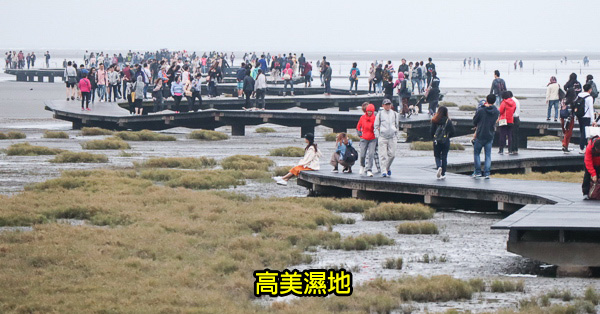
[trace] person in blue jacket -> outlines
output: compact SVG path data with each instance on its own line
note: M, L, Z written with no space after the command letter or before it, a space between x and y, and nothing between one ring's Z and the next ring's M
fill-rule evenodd
M358 78L360 75L360 71L357 66L357 64L358 63L354 62L351 69L350 70L350 74L349 78L350 82L350 86L349 93L352 94L352 88L354 85L355 89L355 93L357 96L357 92Z

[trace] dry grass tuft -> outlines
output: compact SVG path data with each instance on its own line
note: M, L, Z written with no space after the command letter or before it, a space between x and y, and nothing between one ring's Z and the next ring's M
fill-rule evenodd
M55 155L65 151L64 150L52 148L41 146L34 146L28 143L17 143L19 144L14 144L8 147L7 152L6 150L7 155L12 156L28 156L49 155Z
M101 154L93 154L85 152L63 152L59 154L54 158L49 161L55 163L108 163L108 156Z
M260 128L256 128L255 131L257 133L275 133L276 131L275 129L268 127L258 127Z
M86 136L108 135L112 135L114 132L110 130L100 128L96 127L83 127L81 130L81 135Z
M538 172L534 172L526 174L495 174L494 177L497 178L511 179L524 180L549 181L553 181L573 183L581 183L584 175L583 171L579 172L566 172L553 171L544 173Z
M194 169L198 169L214 167L217 163L215 159L211 158L203 157L196 158L190 157L161 157L157 158L152 158L138 165L141 167L150 168L173 168Z
M162 134L154 132L147 130L140 131L123 131L115 133L115 137L119 138L126 141L176 141L176 138L174 136Z
M342 239L339 238L333 239L326 244L326 247L330 249L357 250L366 250L370 249L375 246L390 245L394 243L394 240L387 237L382 234L371 235L369 234L362 234L355 237L349 237Z
M188 136L189 139L203 140L210 141L226 140L230 138L229 137L228 135L220 132L209 130L193 130Z
M411 150L426 151L433 151L433 142L431 141L414 141L416 142L412 142L410 146ZM450 150L461 150L461 151L465 150L465 148L462 144L458 143L450 143Z
M459 105L459 110L462 111L476 111L476 106L472 105L461 105L460 107Z
M439 103L440 106L444 106L449 108L450 107L458 107L458 105L457 104L453 102L444 101Z
M495 280L491 283L490 288L491 292L497 293L512 292L524 292L524 281L520 280L519 281L505 280Z
M551 135L545 135L547 136L536 137L534 136L526 138L530 141L559 141L560 139L560 137Z
M314 198L301 199L301 202L305 203L310 202L317 205L329 210L337 212L357 213L361 213L370 208L377 206L376 202L369 200L363 200L351 198L342 198L338 199L334 198L329 198L318 197Z
M384 268L389 269L394 269L401 270L403 266L403 260L400 256L399 258L390 258L386 259L383 265Z
M66 139L70 138L69 137L69 136L66 132L60 131L45 131L43 137L44 138Z
M93 140L85 142L81 144L83 149L98 150L116 150L131 149L130 145L126 142L119 138L113 137L100 140Z
M293 166L281 166L273 169L273 172L274 176L285 176L288 172L289 174L289 170L293 168Z
M437 227L434 223L430 222L409 222L403 223L397 226L398 233L403 234L438 234L439 232Z
M223 169L238 170L255 170L268 171L269 167L273 166L274 162L268 158L264 158L256 156L246 155L235 155L222 159L220 163Z
M416 220L431 219L436 211L432 208L423 204L385 203L369 209L364 212L364 219L373 221L394 220Z
M290 147L277 148L275 149L270 150L269 156L290 157L303 157L305 152L304 148L290 146Z
M12 131L7 133L0 132L0 140L13 139L25 139L26 137L26 135L25 134L21 132L16 132Z

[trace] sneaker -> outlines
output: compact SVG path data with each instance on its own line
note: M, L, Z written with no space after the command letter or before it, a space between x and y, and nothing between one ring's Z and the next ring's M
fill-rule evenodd
M352 172L352 168L348 168L347 171L348 174L351 174Z
M71 96L71 100L75 100L75 97L73 96Z
M584 195L583 200L590 200L590 199L588 195Z
M502 149L501 148L498 152L499 155L503 155L504 154Z
M445 180L446 176L444 175L442 175L442 177L441 175L439 179L441 180Z
M490 176L488 175L484 177L486 178L484 179L490 179Z
M91 111L91 109L90 108L86 108L87 111Z
M335 169L331 170L332 173L338 173L339 172L337 168L333 168Z
M547 118L546 121L551 121L551 119L549 118Z
M373 177L373 173L371 171L367 171L367 176L369 177Z
M565 153L569 153L570 152L568 148L563 146L562 149L563 152Z
M436 176L439 180L441 178L442 174L442 169L440 166L437 170Z
M558 119L554 119L554 122L558 122Z
M474 173L470 176L475 179L476 179L482 176L481 174Z
M344 168L342 172L344 173L348 172L348 168Z
M383 178L387 177L387 173L382 173L382 177L385 177Z
M275 183L279 184L277 185L287 186L287 184L288 182L282 179L281 179Z
M82 106L81 111L85 111L85 107L84 109Z
M66 100L67 101L69 101L71 99L67 97Z
M365 167L362 167L361 165L359 172L360 176L361 175L365 174Z
M580 149L579 154L585 154L585 150L584 149Z
M391 170L388 170L387 172L387 176L391 176L392 174Z

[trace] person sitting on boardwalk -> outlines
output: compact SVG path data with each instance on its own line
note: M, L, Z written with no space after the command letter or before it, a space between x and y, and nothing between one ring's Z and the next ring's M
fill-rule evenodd
M474 141L473 139L474 151L474 172L472 175L473 178L477 178L482 176L480 155L482 148L484 148L485 156L484 174L485 178L489 180L491 164L491 156L492 144L495 132L495 125L499 116L499 110L493 105L496 101L496 95L491 94L486 97L486 102L483 107L478 109L473 119L473 125L477 127Z
M516 104L512 99L510 91L505 91L501 93L503 99L499 108L500 115L498 121L499 127L498 127L500 135L499 138L499 154L502 155L504 154L504 148L506 144L506 140L508 139L508 144L509 154L512 154L511 148L513 139L512 136L512 129L514 121L514 113L516 109Z
M357 132L360 138L360 163L361 167L359 173L362 176L365 172L365 165L368 176L373 176L372 172L372 168L377 145L377 140L374 133L375 114L374 116L375 108L373 104L367 104L364 115L360 119L357 125Z
M431 133L433 140L434 154L437 170L436 176L438 180L444 180L447 168L447 158L450 146L450 139L454 134L455 130L453 124L448 115L448 109L444 106L440 106L437 111L436 115L432 118Z
M584 157L585 171L582 186L582 191L584 195L585 200L589 199L589 194L592 183L598 182L598 174L600 171L600 137L596 136L590 140L587 146Z
M375 119L374 127L375 133L379 147L379 154L381 158L382 172L382 177L387 177L391 176L391 166L395 157L399 120L399 116L395 111L391 110L392 102L388 99L384 99L382 105L384 110L380 110ZM372 173L367 172L370 177Z
M332 155L330 163L333 167L332 173L338 173L338 166L342 164L344 173L352 173L352 167L356 160L356 155L352 156L352 153L356 154L356 150L348 148L352 146L352 141L348 137L346 133L343 132L336 135L336 151Z
M320 170L320 158L322 155L320 151L318 150L317 145L314 141L314 135L311 133L307 133L304 137L307 144L305 151L304 157L299 161L298 165L291 169L288 174L282 177L276 177L274 178L279 185L287 185L288 180L295 176L298 176L301 171Z

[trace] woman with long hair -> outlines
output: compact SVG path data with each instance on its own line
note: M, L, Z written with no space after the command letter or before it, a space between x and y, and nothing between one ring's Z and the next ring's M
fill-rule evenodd
M180 110L180 103L182 99L184 91L184 87L182 83L181 82L181 78L180 76L176 76L174 81L171 85L171 86L170 90L175 102L174 111L179 112Z
M454 134L454 127L448 115L448 109L444 106L440 106L431 121L431 135L433 139L434 154L437 170L436 176L438 180L443 180L445 177L447 166L447 158L450 146L450 139Z
M551 120L552 107L554 109L554 121L557 122L558 118L558 110L560 98L560 86L557 82L556 76L551 76L550 81L547 85L546 96L546 104L548 105L547 116L546 122Z
M295 176L298 176L301 171L320 170L320 164L319 160L322 154L318 149L317 145L314 141L314 135L311 133L307 133L304 137L307 144L305 148L305 153L303 158L299 161L298 165L291 169L288 174L282 177L276 177L274 178L279 185L287 185L288 180Z

